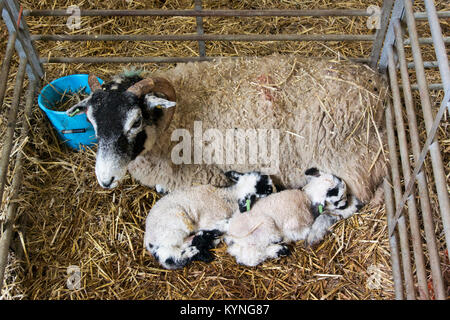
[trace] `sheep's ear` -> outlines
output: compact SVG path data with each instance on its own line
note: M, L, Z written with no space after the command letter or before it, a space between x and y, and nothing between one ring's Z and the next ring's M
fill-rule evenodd
M68 109L65 113L69 116L71 117L79 114L86 113L90 103L91 96L89 96L75 105Z
M168 109L176 106L176 102L167 100L156 96L152 94L147 94L144 99L147 107L150 111L154 109L155 108L164 109Z
M227 178L234 182L236 182L240 179L239 178L244 174L236 171L228 171L224 173Z

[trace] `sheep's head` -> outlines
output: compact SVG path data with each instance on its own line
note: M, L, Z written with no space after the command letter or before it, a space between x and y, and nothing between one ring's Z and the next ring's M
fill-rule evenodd
M271 178L267 175L265 175L255 171L246 173L240 173L236 171L228 171L224 173L231 181L235 182L234 189L236 191L236 195L238 199L238 204L240 212L244 212L248 211L255 201L259 198L265 197L272 193L276 190Z
M324 210L328 210L332 211L338 209L344 209L347 205L347 187L344 181L340 178L332 174L322 172L316 168L309 168L305 173L307 179L307 183L303 188L303 190L308 196L311 201L313 214L316 216Z
M99 184L105 188L115 188L126 173L128 164L133 160L145 149L150 149L161 131L166 129L173 115L176 96L175 91L170 82L162 78L151 78L143 79L139 77L119 78L102 86L94 75L89 75L90 96L68 110L67 114L72 114L77 108L79 112L85 112L88 120L93 126L98 140L98 146L95 171Z

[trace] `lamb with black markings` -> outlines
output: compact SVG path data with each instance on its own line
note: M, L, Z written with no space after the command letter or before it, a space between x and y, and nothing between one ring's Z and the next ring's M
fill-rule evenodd
M234 171L224 173L228 178L236 183L232 186L224 188L217 188L210 185L201 185L173 191L157 201L148 214L146 221L144 245L147 249L159 262L164 268L171 269L181 268L192 261L199 261L210 262L213 257L209 250L219 242L218 237L223 233L228 220L235 211L244 211L258 198L264 197L273 192L273 187L271 178L258 172L251 172L243 174Z
M325 173L315 168L310 168L305 173L308 183L302 190L295 189L278 192L256 202L249 212L234 214L228 224L225 236L225 241L228 245L228 252L235 257L238 263L250 266L255 266L270 258L277 258L289 253L287 243L305 239L310 246L322 240L332 225L340 219L347 218L355 213L362 207L362 203L354 196L347 196L347 188L345 182L340 178L334 175Z

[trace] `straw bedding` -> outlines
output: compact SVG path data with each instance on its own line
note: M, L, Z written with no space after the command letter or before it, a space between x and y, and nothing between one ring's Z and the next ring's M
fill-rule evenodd
M23 152L25 156L24 180L19 209L18 234L15 238L1 298L8 299L368 299L393 299L393 290L384 206L380 205L365 208L352 218L338 223L323 243L313 248L305 248L301 242L293 245L291 256L250 268L237 265L222 243L215 251L216 260L210 264L196 262L182 270L170 271L162 269L144 249L142 243L146 214L159 197L153 190L139 185L129 177L118 189L106 190L99 188L94 174L95 150L73 152L58 141L49 123L36 104L31 122L32 130L27 145L17 138L12 153ZM306 33L371 33L364 18L262 18L242 19L205 18L205 33L269 33L301 30ZM42 56L105 56L120 55L181 56L196 55L197 43L69 43L36 44ZM214 42L207 44L207 55L264 55L275 52L303 54L307 56L369 56L371 43L238 43ZM82 18L82 28L73 33L135 34L140 33L168 34L195 32L195 18ZM42 86L58 77L74 73L93 72L105 79L131 65L95 65L45 65L46 73ZM67 33L64 18L27 18L32 33ZM155 8L174 9L193 8L193 1L120 2L120 8ZM0 112L0 133L3 138L6 127L7 111L11 101L17 62L13 62L4 107ZM447 117L441 124L438 136L445 164L450 164L450 145ZM205 1L205 8L222 8L245 9L255 8L250 1ZM314 8L366 8L368 4L358 1L319 1ZM312 9L311 4L300 5L293 1L268 1L260 1L259 8L281 8ZM80 290L69 290L67 284L67 270L73 264L81 270ZM25 8L65 8L73 3L44 1L22 1ZM450 270L444 247L442 225L435 223L443 270ZM116 2L106 0L101 2L81 1L82 8L117 8ZM9 199L9 186L13 172L11 167L0 213L2 219ZM442 98L442 92L432 92L433 106L437 107ZM432 48L424 48L424 60L435 60ZM438 222L436 195L430 182L433 207ZM6 34L2 25L0 51L5 52ZM431 82L440 80L435 70L427 73ZM156 65L148 64L144 68L150 71L156 69ZM420 35L429 31L419 23ZM431 170L428 160L424 166L429 174ZM440 10L449 8L437 1ZM448 32L448 20L442 25ZM369 3L381 5L381 0ZM423 123L419 112L418 123ZM426 133L421 127L422 139Z

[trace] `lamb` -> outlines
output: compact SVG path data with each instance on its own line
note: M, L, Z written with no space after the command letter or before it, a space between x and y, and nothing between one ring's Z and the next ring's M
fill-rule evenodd
M216 188L210 185L202 185L174 191L161 198L152 208L147 216L144 239L144 245L147 249L159 262L164 268L171 269L182 268L191 261L203 261L208 262L212 260L212 255L209 251L214 245L218 237L223 233L226 223L234 211L244 211L258 198L266 196L273 191L272 181L269 176L254 172L242 174L238 172L231 171L226 174L235 184L227 188Z
M255 266L269 258L277 258L281 254L286 255L290 252L286 243L302 240L306 240L309 245L315 244L323 239L330 226L340 219L347 218L359 210L363 204L354 196L347 197L345 181L331 174L327 174L311 167L305 173L309 183L301 190L285 190L271 195L256 202L248 213L235 213L229 221L226 228L225 241L228 245L228 252L235 257L238 263L250 266Z
M100 85L95 76L91 75L89 83L92 95L70 109L69 114L76 109L87 113L88 120L93 124L98 140L98 145L95 170L98 182L104 188L115 188L129 170L132 177L144 185L170 191L198 184L211 184L218 187L229 186L229 181L223 172L232 170L244 172L260 170L272 176L275 184L288 188L299 188L306 184L303 173L308 167L316 167L327 172L332 172L344 179L351 193L365 203L369 202L386 173L386 162L380 149L385 137L383 122L383 106L388 90L382 77L365 65L348 62L306 58L293 55L274 55L265 57L241 58L224 58L213 61L181 64L172 69L154 72L148 79L138 75L131 76L119 75L109 84ZM157 97L164 102L154 104Z

